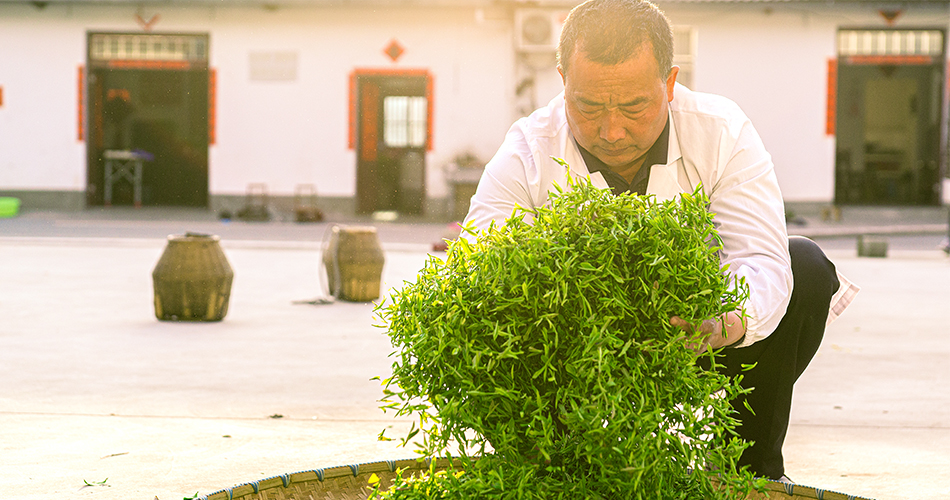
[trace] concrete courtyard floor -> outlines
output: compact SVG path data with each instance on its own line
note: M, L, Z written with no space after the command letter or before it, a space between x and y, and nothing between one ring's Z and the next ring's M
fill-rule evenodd
M373 304L345 303L317 306L294 303L321 295L318 273L323 226L279 232L271 226L223 225L215 221L70 223L47 221L61 231L46 230L42 217L33 229L0 220L0 430L0 498L32 499L77 498L176 500L294 471L413 456L411 451L375 439L381 430L395 436L409 426L376 409L381 386L370 378L389 373L391 347L382 330L374 326ZM892 250L886 259L856 258L854 249L831 245L825 249L843 272L863 288L855 303L827 332L818 355L797 385L791 423L785 448L788 475L801 484L878 499L950 499L950 260L938 249ZM219 323L158 322L153 315L151 273L165 245L164 234L188 230L217 233L235 274L228 316ZM386 254L384 291L413 279L444 228L431 225L393 225L379 230Z

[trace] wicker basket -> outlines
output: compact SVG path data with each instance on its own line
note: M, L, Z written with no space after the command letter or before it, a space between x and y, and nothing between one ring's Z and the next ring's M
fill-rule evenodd
M379 298L381 289L381 277L385 259L376 228L371 226L333 226L329 241L323 255L323 262L326 269L330 293L341 300L356 302L370 302Z
M413 459L394 461L386 461L310 470L287 474L240 485L204 496L200 500L365 500L369 494L369 478L375 473L383 485L389 486L395 478L397 469L412 471L428 470L429 464ZM748 500L870 500L866 498L800 485L769 481L766 494L753 493ZM435 465L436 469L445 469L449 464L449 459L438 459Z
M234 273L220 245L219 236L194 233L187 233L183 235L169 235L166 246L152 274L153 279L155 316L161 321L220 321L227 315L230 293Z
M395 461L386 461L309 470L287 474L240 485L202 497L202 500L365 500L370 492L369 479L374 473L380 479L380 483L388 487L396 477L395 470L419 471L428 470L429 464L413 459ZM449 464L449 459L438 459L435 465L437 469L445 469Z

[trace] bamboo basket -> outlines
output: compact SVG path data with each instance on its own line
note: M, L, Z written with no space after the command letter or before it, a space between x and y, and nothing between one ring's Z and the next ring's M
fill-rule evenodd
M396 476L396 469L413 472L428 471L430 464L413 459L393 461L385 461L308 470L287 474L240 485L213 493L200 498L200 500L364 500L370 495L369 478L375 473L381 484L389 488ZM449 459L436 459L435 469L445 469L449 464Z
M332 295L342 300L354 302L369 302L380 298L382 274L385 259L375 226L333 226L329 241L323 253L323 261L327 274L329 288Z
M234 273L220 245L219 236L194 233L187 233L183 235L169 235L165 249L153 271L154 306L156 318L165 321L221 321L227 314L231 287Z
M384 461L301 471L243 484L204 496L199 500L365 500L370 493L369 478L375 473L381 484L388 487L395 478L397 469L412 472L428 471L430 463L412 459L393 461ZM768 481L765 493L752 492L748 500L871 500L867 498L795 484ZM449 467L449 459L436 459L435 468L440 470Z

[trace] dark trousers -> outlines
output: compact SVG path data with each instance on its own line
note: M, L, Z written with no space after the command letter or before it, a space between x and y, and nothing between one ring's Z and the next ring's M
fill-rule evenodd
M784 475L784 462L782 450L790 415L793 386L815 354L822 340L831 299L839 286L834 266L815 243L805 237L789 237L789 247L794 286L786 313L777 328L766 338L744 348L724 349L717 359L718 370L731 376L743 374L742 387L755 389L746 398L754 413L749 412L741 399L731 402L741 423L737 430L742 439L755 443L741 456L740 465L747 465L756 476L777 479ZM757 363L751 371L742 372L742 365ZM702 357L699 364L708 369L710 364L707 357Z

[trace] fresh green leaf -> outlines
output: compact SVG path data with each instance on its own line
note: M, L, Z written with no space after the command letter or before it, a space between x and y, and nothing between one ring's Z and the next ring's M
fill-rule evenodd
M617 195L594 187L589 179L568 180L564 189L556 188L543 208L518 208L506 222L481 231L463 227L468 238L450 243L445 260L431 256L416 278L379 305L375 313L394 347L392 375L385 380L381 407L418 420L401 443L413 442L424 457L459 456L465 460L464 475L453 471L398 479L389 492L376 491L373 498L550 499L595 498L704 499L742 498L753 486L751 474L736 465L747 444L736 438L737 419L730 402L747 393L737 379L698 367L683 332L668 322L675 315L693 324L740 309L749 294L744 282L727 277L718 260L722 245L701 187L674 200L658 201L653 196Z

